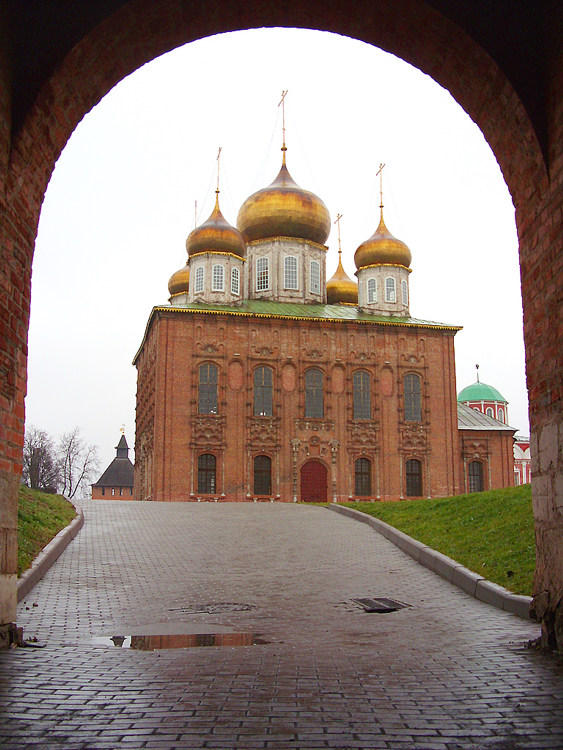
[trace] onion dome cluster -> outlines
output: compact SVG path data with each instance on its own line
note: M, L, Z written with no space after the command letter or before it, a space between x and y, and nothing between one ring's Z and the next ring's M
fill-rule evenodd
M383 217L383 210L381 210L381 216L379 224L374 234L357 248L354 259L357 270L371 266L384 264L404 266L409 269L412 258L411 252L406 244L392 235L386 227Z
M293 180L287 168L284 155L282 166L278 175L271 185L256 192L245 201L239 211L237 222L238 228L248 242L276 237L285 237L298 238L321 244L325 243L329 235L331 226L329 212L323 201L311 192L300 188Z
M228 223L221 213L217 196L214 210L207 221L195 228L189 235L186 241L186 249L190 258L199 253L211 252L232 254L241 258L246 257L246 245L242 234L234 227Z

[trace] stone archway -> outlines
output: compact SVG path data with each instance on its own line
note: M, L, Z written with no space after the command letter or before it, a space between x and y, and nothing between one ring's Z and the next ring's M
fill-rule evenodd
M558 301L563 249L563 216L561 195L563 187L563 55L553 40L553 48L545 50L542 69L546 91L545 100L529 98L527 110L503 69L464 30L468 17L442 3L456 23L434 9L437 0L361 0L352 6L345 0L337 0L328 8L317 0L290 0L286 3L253 5L239 0L226 4L218 0L203 4L180 0L135 0L107 5L119 9L86 33L74 46L61 49L60 63L43 72L43 84L33 102L13 113L10 56L12 48L5 34L0 40L0 201L0 425L0 535L4 552L0 560L0 628L15 618L17 490L21 468L32 255L41 204L54 164L77 123L117 82L144 63L184 43L213 34L263 26L292 26L330 31L365 41L400 57L424 71L449 90L482 131L497 158L514 201L519 236L527 371L532 435L534 508L537 540L536 611L544 624L544 640L563 639L563 565L563 510L561 503L562 450L561 419L561 356L558 335ZM508 66L511 60L499 49L498 58Z

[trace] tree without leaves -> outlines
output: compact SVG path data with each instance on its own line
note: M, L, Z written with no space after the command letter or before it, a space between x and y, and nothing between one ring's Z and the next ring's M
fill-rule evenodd
M87 493L87 489L98 472L99 462L96 445L87 445L81 437L79 429L75 427L72 431L63 434L60 439L58 452L61 483L61 493L72 500L76 495L83 496Z
M30 426L26 431L24 440L22 482L31 488L50 493L57 492L60 480L59 464L52 438L43 430Z

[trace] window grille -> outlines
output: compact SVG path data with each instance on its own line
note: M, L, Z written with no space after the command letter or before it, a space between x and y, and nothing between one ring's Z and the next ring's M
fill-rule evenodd
M318 261L312 260L310 264L310 289L312 293L316 294L320 294L320 265Z
M421 386L420 377L415 374L407 374L404 378L404 417L405 421L421 421L422 417L421 412Z
M224 267L221 265L213 265L212 272L212 291L224 292Z
M256 457L254 460L254 495L271 495L271 459L267 456L262 455Z
M356 371L353 375L353 419L371 419L371 386L369 373L362 371Z
M272 416L273 410L272 406L273 384L273 374L271 368L264 366L256 368L254 372L254 416Z
M366 497L371 495L371 462L365 458L360 458L355 461L355 496L362 496Z
M199 266L196 270L195 274L194 293L200 293L204 291L204 268Z
M481 492L484 490L483 465L481 461L471 461L468 466L468 477L469 491L470 493L477 492Z
M284 257L284 289L297 290L298 288L298 265L297 258L290 256Z
M324 375L320 370L314 369L310 369L305 374L305 416L309 418L322 418L324 415L324 398L323 389Z
M269 289L269 258L258 258L256 265L256 291L264 291Z
M198 457L198 493L205 494L212 494L216 492L216 457L211 454L203 454Z
M406 280L402 280L401 284L402 292L402 302L404 306L408 305L408 285Z
M389 303L396 303L396 288L395 279L391 277L387 277L385 280L385 301Z
M209 363L204 363L199 368L199 385L198 389L199 403L199 414L215 414L218 410L217 390L218 380L218 369L216 365Z
M231 268L231 291L232 295L238 296L240 293L240 274L238 268Z
M370 278L367 283L368 297L368 303L377 303L377 282L375 278Z
M406 462L406 495L409 497L422 497L422 469L421 462L416 459L411 459Z

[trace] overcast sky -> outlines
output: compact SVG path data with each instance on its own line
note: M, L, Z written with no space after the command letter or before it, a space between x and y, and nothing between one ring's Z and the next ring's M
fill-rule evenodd
M423 73L399 59L360 42L322 32L270 29L221 35L189 44L149 63L116 86L78 126L57 163L42 209L33 268L27 408L27 422L57 435L78 425L87 441L98 445L103 470L114 456L122 424L131 449L134 445L136 371L131 362L140 344L152 306L168 302L168 278L186 262L185 240L194 225L194 201L198 201L198 224L207 219L213 207L217 149L222 146L220 208L233 225L242 201L276 177L281 161L281 92L286 88L287 165L296 183L322 197L334 219L341 212L343 263L349 275L354 276L354 250L375 231L379 217L378 165L384 161L385 220L389 230L412 249L411 316L465 327L456 336L457 391L475 381L475 364L479 363L481 381L495 386L509 402L509 423L528 434L521 300L514 208L500 169L481 132L449 94ZM328 240L327 279L338 264L336 226Z

